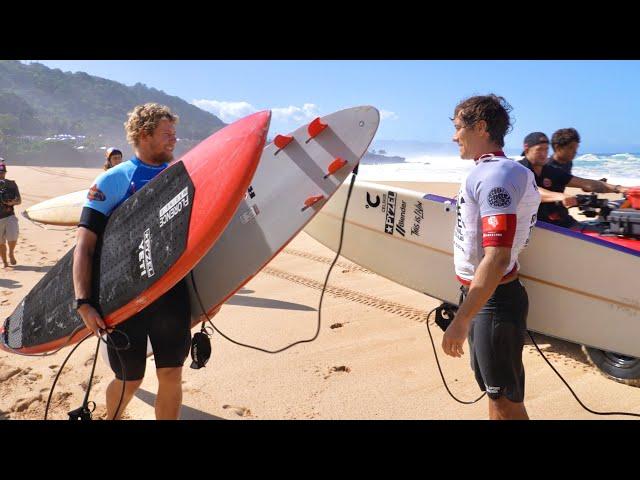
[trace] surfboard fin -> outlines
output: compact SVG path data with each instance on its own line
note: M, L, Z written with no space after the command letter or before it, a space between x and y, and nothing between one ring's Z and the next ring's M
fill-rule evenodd
M317 203L325 198L324 195L316 195L318 196L313 196L309 197L304 201L304 205L306 205L302 208L302 212L303 211Z
M310 137L305 143L307 143L321 133L329 125L324 124L320 121L320 117L318 117L309 124L308 128L308 132Z
M293 136L283 135L277 135L274 140L274 143L278 149L278 151L284 149L287 145L293 141Z
M339 157L338 157L330 164L328 168L328 172L323 178L325 179L334 174L342 168L347 164L347 161Z

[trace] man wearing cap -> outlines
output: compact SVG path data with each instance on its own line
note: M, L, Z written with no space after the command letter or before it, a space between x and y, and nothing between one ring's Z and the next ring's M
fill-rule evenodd
M5 179L7 168L4 162L0 159L0 257L2 258L4 269L9 266L7 259L7 252L5 242L9 247L9 261L11 265L16 265L17 263L14 253L19 234L19 230L18 221L14 211L14 206L21 204L21 198L18 187L15 181Z
M121 163L123 156L122 152L118 149L113 147L109 147L105 152L106 161L103 166L104 170L107 170Z
M601 181L586 179L574 176L563 169L554 166L548 162L549 140L543 132L533 132L525 136L522 155L526 157L518 162L532 171L541 196L541 202L538 212L538 220L566 228L581 229L580 224L568 213L568 207L577 206L577 197L563 193L567 186L580 188L585 192L608 193L625 193L628 188L618 185L611 185Z

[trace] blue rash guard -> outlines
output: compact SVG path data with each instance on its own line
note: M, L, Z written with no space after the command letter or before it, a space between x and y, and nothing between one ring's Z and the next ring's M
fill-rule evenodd
M156 166L149 165L142 162L138 157L134 156L133 158L114 167L101 174L89 190L79 224L99 235L103 232L109 216L127 199L165 169L169 165L166 163Z

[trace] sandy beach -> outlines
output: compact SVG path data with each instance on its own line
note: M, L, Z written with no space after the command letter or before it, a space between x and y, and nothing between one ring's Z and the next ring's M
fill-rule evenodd
M182 419L487 419L487 399L470 406L456 403L443 387L425 325L426 313L439 302L381 277L341 258L331 275L322 310L322 326L318 339L274 355L236 346L216 334L212 337L212 358L204 369L192 370L185 363ZM298 340L311 338L315 332L321 288L334 253L303 232L223 306L214 320L218 328L237 341L275 350ZM75 228L41 227L23 218L21 212L34 203L90 186L100 169L10 166L7 178L17 181L24 201L16 210L20 224L20 237L16 251L18 266L0 269L0 319L4 320L45 273L75 244ZM610 381L589 364L579 345L536 334L539 346L585 404L594 410L640 412L640 389ZM42 419L51 384L69 348L50 357L36 358L0 352L0 419ZM523 356L526 372L526 405L531 419L629 419L622 416L599 417L583 409L530 343L526 344ZM53 419L66 419L68 411L81 406L96 344L93 340L85 342L70 360L57 385L49 415ZM435 325L431 328L443 370L453 392L464 401L477 398L480 393L469 366L468 345L463 359L446 358L440 347L442 332ZM148 358L145 381L123 416L128 419L153 419L155 394L157 387L153 358ZM110 368L99 358L90 399L98 404L93 418L105 418L104 392L112 376ZM450 183L422 184L388 183L453 197L459 186Z

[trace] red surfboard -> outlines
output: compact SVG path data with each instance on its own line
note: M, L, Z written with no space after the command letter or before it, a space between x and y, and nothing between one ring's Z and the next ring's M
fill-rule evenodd
M96 252L94 265L93 298L97 300L107 325L115 326L143 309L169 290L195 266L221 235L244 197L255 172L263 150L271 116L270 111L263 111L244 118L215 133L176 161L123 203L110 217ZM0 333L0 349L23 353L40 353L54 350L64 345L75 343L89 332L72 305L74 294L72 276L73 248L38 283L5 321Z

